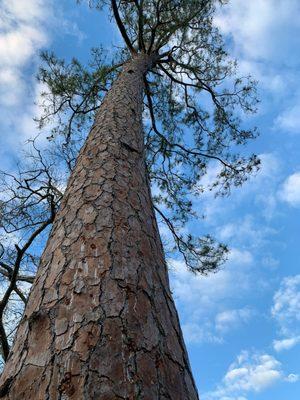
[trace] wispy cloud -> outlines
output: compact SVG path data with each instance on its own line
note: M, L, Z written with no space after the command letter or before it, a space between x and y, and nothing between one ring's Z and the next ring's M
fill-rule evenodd
M35 127L31 121L36 110L34 104L38 87L32 76L36 68L39 50L50 43L50 25L53 18L52 1L38 0L29 0L25 1L13 0L2 0L0 7L0 19L1 23L0 34L0 114L1 118L0 129L2 131L0 137L0 143L1 147L6 149L5 154L1 154L1 167L6 167L6 162L9 158L8 153L17 151L19 143L36 134Z
M241 0L232 0L229 5L224 8L224 12L217 18L216 22L223 33L231 35L236 51L254 60L259 60L280 62L284 57L287 63L296 62L296 54L291 54L289 49L294 49L296 45L299 46L300 42L299 36L293 36L290 32L299 33L300 25L299 19L300 3L296 0L258 0L252 2ZM278 57L279 50L282 57ZM285 29L288 25L289 30Z
M195 303L207 306L213 302L216 302L223 298L229 294L236 295L242 288L247 289L248 287L247 277L248 267L252 265L253 261L253 258L250 252L237 249L232 249L228 263L226 268L224 268L216 274L212 274L206 277L199 275L195 275L188 271L182 262L174 260L168 260L171 266L172 284L175 296L178 299L184 304ZM230 290L233 282L232 277L235 276L235 285L238 281L242 286L236 287L235 291L231 292Z
M284 182L279 192L279 197L284 201L291 205L291 206L298 207L300 206L300 172L296 172L288 177Z
M244 184L242 188L233 188L228 202L226 198L215 197L214 191L208 191L201 195L199 200L194 200L199 214L203 213L206 217L206 221L214 225L220 221L220 217L227 215L227 221L231 211L236 211L236 204L241 204L243 200L251 197L256 205L259 205L259 210L265 220L271 220L276 214L277 200L277 193L278 187L282 174L282 163L276 153L260 153L259 157L261 161L261 168L255 176L251 176L248 181ZM216 164L211 164L208 169L207 174L199 184L208 187L215 181L216 176L220 171L220 167ZM226 207L226 213L224 212ZM257 222L255 222L257 227Z
M278 340L274 340L273 343L274 350L278 352L285 350L289 350L296 346L296 345L300 343L300 336L296 336L290 338Z
M222 381L215 390L202 395L203 400L236 400L245 399L248 393L254 393L261 392L281 381L286 381L290 383L294 383L300 378L295 374L285 374L282 369L281 363L276 358L269 354L255 352L243 351L230 366Z
M298 104L293 105L295 106L290 107L282 112L277 118L275 122L275 126L280 128L281 129L292 133L296 133L296 134L300 133L300 101L298 98L297 100Z
M171 286L176 302L182 311L182 325L186 341L192 343L222 343L224 335L246 323L250 320L252 312L249 307L242 307L238 309L234 309L231 305L232 301L240 298L251 288L251 280L249 271L253 263L253 258L250 252L234 249L231 252L229 261L225 268L220 271L216 274L206 277L195 275L188 271L185 267L182 262L174 260L168 260L171 267Z
M234 329L239 328L243 324L248 323L255 314L255 311L248 307L238 309L231 309L223 311L217 314L215 318L216 330L221 333L225 333Z
M295 276L288 277L282 280L279 290L275 294L273 300L273 306L271 310L272 315L279 327L279 333L281 338L273 341L273 347L276 352L286 351L291 349L300 344L300 274Z
M284 342L281 343L281 347L283 346L294 345L298 343L297 339L300 334L300 275L294 275L296 276L285 277L281 283L280 288L276 292L273 298L273 305L271 311L273 317L279 325L280 333L287 339L293 338L293 340ZM280 347L280 343L277 344L277 348Z
M297 68L299 56L297 50L300 46L300 21L298 17L300 10L300 4L298 0L258 0L254 1L232 0L224 7L216 19L216 23L220 30L229 40L233 52L239 61L240 71L245 74L250 74L259 80L259 86L262 90L262 103L259 109L260 114L267 113L274 116L274 120L271 124L274 134L281 132L294 133L299 133L299 122L300 100ZM273 110L277 111L275 115Z
M39 53L42 48L48 47L57 35L75 36L78 41L82 41L85 37L78 27L76 21L70 21L63 15L61 7L56 4L55 13L53 0L2 0L0 7L0 123L0 168L6 168L12 156L18 152L26 139L36 136L38 132L36 125L33 120L39 113L39 108L34 104L39 102L40 94L43 88L35 79L35 76L39 62Z
M2 104L14 106L18 104L22 101L22 95L25 90L25 86L22 80L22 71L25 66L32 61L38 50L48 43L48 36L44 28L44 24L50 16L51 9L44 0L28 0L24 3L17 0L3 0L1 4L0 13L1 26L0 35L0 87L2 94Z
M248 249L252 248L256 248L260 247L276 233L276 229L266 226L258 225L254 219L252 215L247 215L239 220L235 219L235 221L222 226L218 230L218 236L221 240L227 242L232 241L238 245L247 243Z

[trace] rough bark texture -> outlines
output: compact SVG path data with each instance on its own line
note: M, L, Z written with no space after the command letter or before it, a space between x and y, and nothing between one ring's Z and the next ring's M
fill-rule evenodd
M151 63L151 57L139 56L126 65L102 104L85 145L81 151L47 244L14 345L1 379L0 398L15 400L42 400L83 399L87 400L144 399L197 400L198 396L191 373L174 303L171 296L165 262L154 213L145 169L143 148L142 115L143 76Z

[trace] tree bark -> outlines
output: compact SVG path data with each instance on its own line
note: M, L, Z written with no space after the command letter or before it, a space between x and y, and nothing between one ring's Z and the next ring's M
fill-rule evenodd
M29 299L27 306L1 379L0 398L15 400L45 400L82 399L86 400L147 399L194 400L198 399L177 315L170 291L166 265L153 209L144 158L142 118L143 77L152 63L152 56L140 55L126 64L101 105L88 138L80 153L50 235Z

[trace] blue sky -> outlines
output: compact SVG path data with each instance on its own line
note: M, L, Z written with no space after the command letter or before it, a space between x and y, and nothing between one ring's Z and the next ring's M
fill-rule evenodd
M218 274L206 278L195 276L187 272L179 260L170 259L171 281L194 374L202 400L298 400L300 395L300 274L298 265L300 257L299 234L300 205L300 4L298 0L233 0L215 20L225 37L231 52L239 61L241 75L251 73L259 82L260 105L258 114L247 121L258 126L262 135L246 148L262 156L262 168L260 173L241 188L233 191L229 198L216 198L210 193L197 200L195 206L198 211L207 215L205 220L192 223L188 227L192 233L206 231L229 244L231 249L229 260ZM2 0L0 7L0 169L13 169L23 147L24 141L36 133L32 118L40 112L33 102L38 101L41 88L34 79L38 64L38 53L41 48L53 49L59 56L68 58L75 56L83 61L87 59L90 48L103 43L111 49L119 40L118 32L102 15L83 6L75 6L75 0L37 0ZM211 165L207 181L216 173L216 165Z

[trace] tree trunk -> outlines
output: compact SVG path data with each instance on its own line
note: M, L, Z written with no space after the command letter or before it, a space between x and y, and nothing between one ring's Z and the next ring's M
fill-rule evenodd
M151 200L144 159L142 117L143 76L152 63L151 56L139 55L126 65L103 102L97 114L94 125L85 144L80 153L46 247L15 342L1 378L0 398L15 400L45 400L82 399L86 400L147 399L194 400L198 399L177 315L170 291L166 265Z

